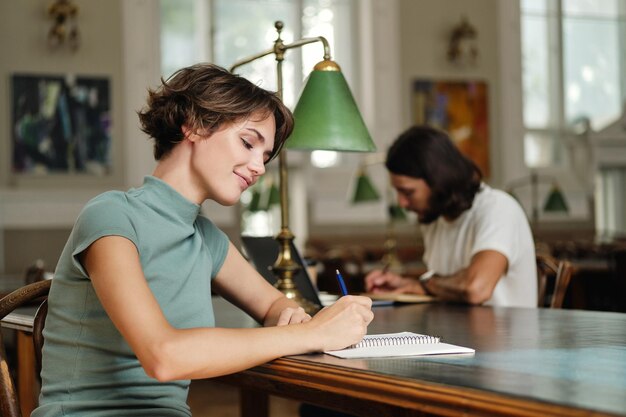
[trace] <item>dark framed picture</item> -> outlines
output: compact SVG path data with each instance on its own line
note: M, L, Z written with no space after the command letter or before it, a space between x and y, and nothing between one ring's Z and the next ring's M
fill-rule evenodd
M36 176L43 176L51 174L68 174L103 177L111 174L112 161L111 130L112 126L110 80L105 77L85 77L69 75L48 75L14 74L11 78L11 171L13 175Z

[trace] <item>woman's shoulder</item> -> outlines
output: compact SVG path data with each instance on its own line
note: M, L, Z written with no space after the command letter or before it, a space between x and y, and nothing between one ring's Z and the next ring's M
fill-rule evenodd
M83 208L79 215L79 219L85 219L96 220L99 218L102 220L109 219L113 216L118 217L123 214L130 215L132 211L129 204L126 193L119 191L107 191L91 199Z

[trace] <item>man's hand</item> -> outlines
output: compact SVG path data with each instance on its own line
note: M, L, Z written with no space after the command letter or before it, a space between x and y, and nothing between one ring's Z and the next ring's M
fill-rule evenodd
M365 277L365 283L366 291L374 293L379 292L398 292L403 293L412 292L411 289L415 286L419 286L419 282L414 282L410 278L406 278L388 271L380 270L374 270ZM423 290L417 294L425 294Z

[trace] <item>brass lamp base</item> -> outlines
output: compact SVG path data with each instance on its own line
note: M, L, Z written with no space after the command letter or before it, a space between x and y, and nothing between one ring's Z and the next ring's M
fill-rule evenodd
M293 288L288 284L286 286L284 280L280 280L275 284L276 288L280 290L287 298L294 301L305 310L306 313L312 316L318 312L321 307L305 298L301 294L297 288L292 284Z
M404 271L404 265L400 260L397 253L397 242L395 236L394 226L392 222L389 223L388 230L387 239L385 240L384 245L385 253L382 259L382 263L385 265L385 269L397 274L402 274Z

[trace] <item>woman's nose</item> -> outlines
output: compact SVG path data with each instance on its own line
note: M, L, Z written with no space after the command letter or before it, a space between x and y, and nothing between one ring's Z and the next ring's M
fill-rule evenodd
M249 166L250 171L255 175L259 176L264 174L265 172L265 166L263 156L259 157L254 157Z

